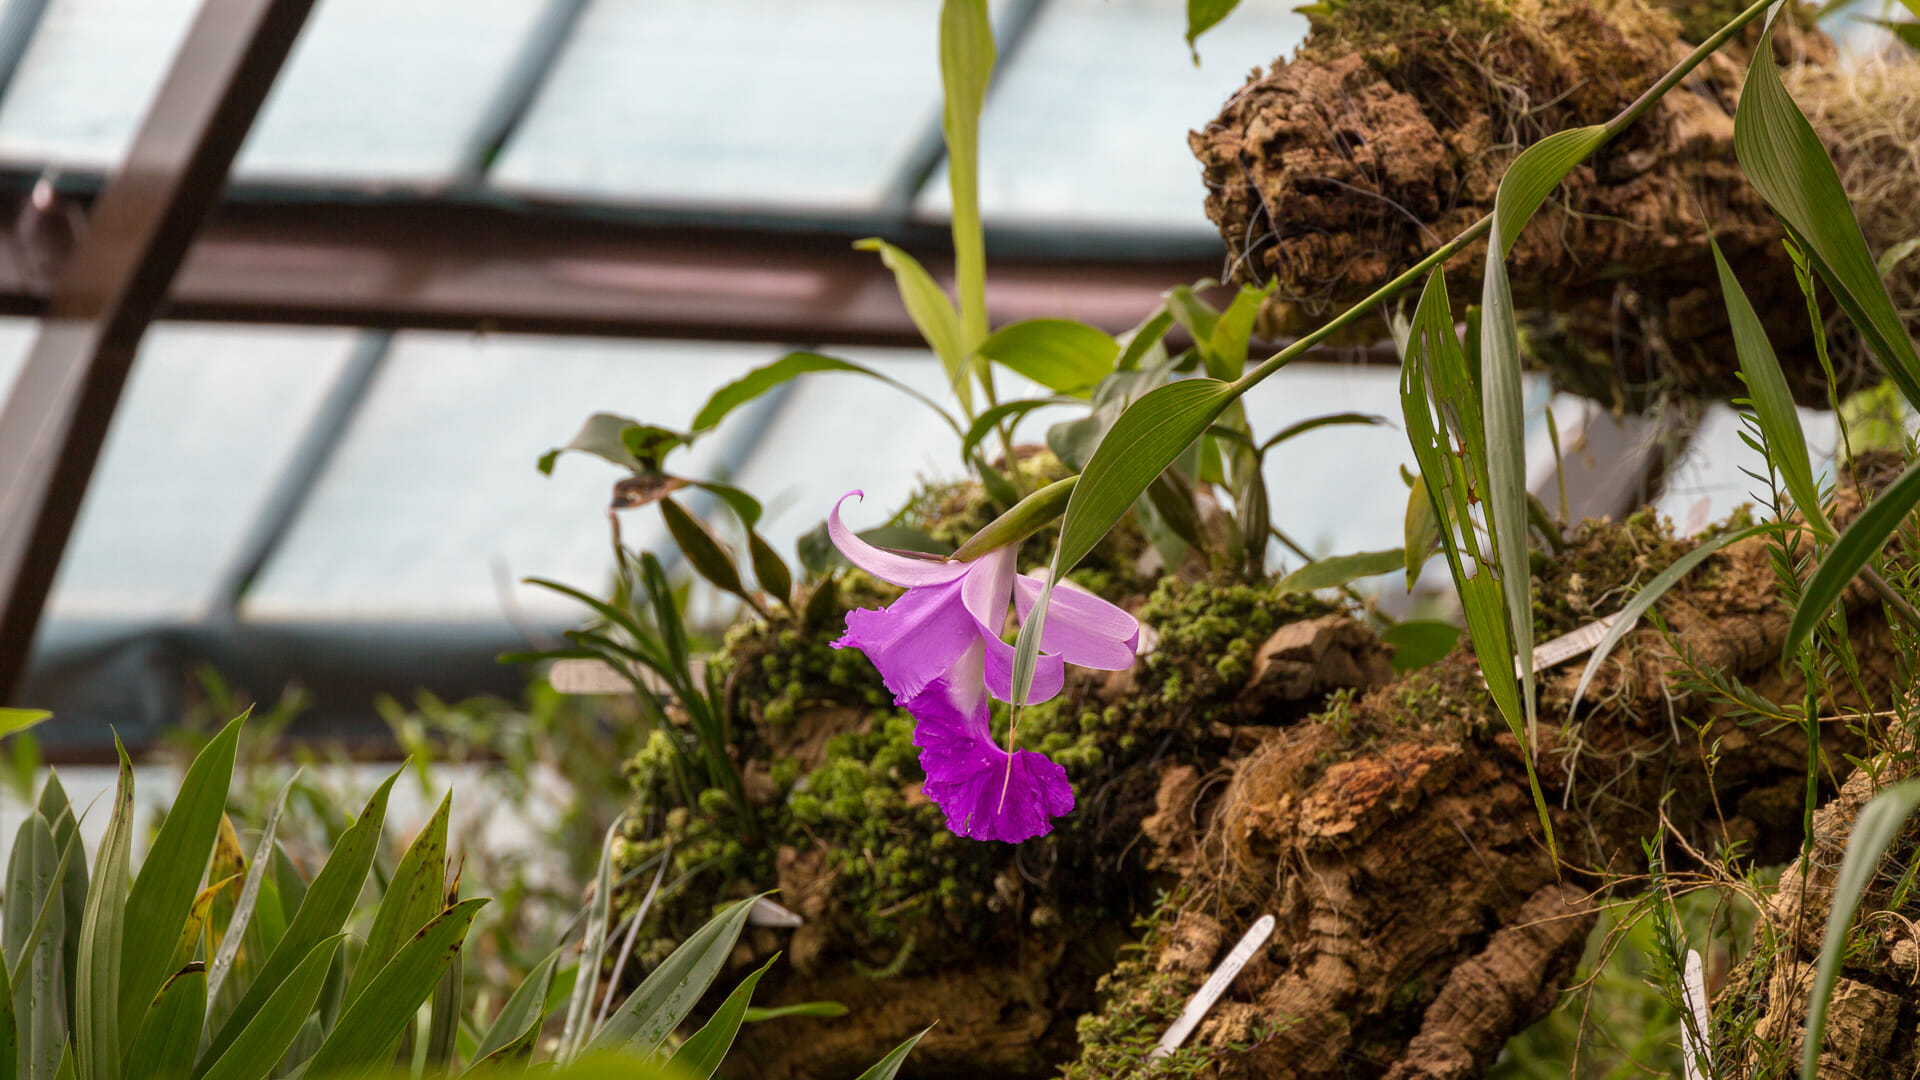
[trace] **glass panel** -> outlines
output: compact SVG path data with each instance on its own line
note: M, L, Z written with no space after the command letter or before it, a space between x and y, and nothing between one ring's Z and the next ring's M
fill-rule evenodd
M0 159L108 168L120 160L198 5L197 0L53 0L0 106Z
M4 407L15 380L23 367L27 352L33 341L37 326L36 320L22 318L0 317L0 408Z
M244 179L286 175L421 180L446 179L454 170L536 24L548 0L324 0L313 13L240 156L237 171Z
M400 336L339 449L286 540L243 606L251 618L390 619L498 622L504 598L538 621L573 622L581 607L541 589L507 584L528 576L549 577L593 592L604 588L611 561L605 506L618 469L585 455L562 455L551 478L534 467L541 453L568 440L588 414L606 410L681 429L714 387L779 354L769 347L419 333ZM721 467L733 440L752 434L754 412L744 409L716 436L668 464L677 473L699 476ZM625 538L632 546L648 546L660 527L658 512L647 508L625 514Z
M1766 461L1742 440L1743 420L1729 405L1712 404L1678 466L1667 477L1655 506L1683 533L1690 533L1725 518L1744 503L1761 506L1766 495L1764 484L1746 473L1767 474ZM1816 474L1825 483L1831 481L1838 442L1838 428L1834 412L1799 408L1798 412Z
M164 325L149 332L122 398L49 600L50 617L102 619L192 618L206 613L220 574L228 570L319 405L344 365L352 337L349 331Z
M928 125L938 119L937 0L709 0L694 4L599 0L585 13L552 76L492 174L501 186L649 201L779 204L807 207L867 207L878 201Z
M1243 85L1246 72L1289 54L1307 33L1307 20L1281 4L1245 4L1199 43L1203 64L1196 69L1184 40L1185 0L1051 0L991 94L982 120L981 199L983 214L995 222L1125 226L1210 231L1202 210L1204 187L1186 141L1188 131L1211 122L1223 102ZM945 217L950 199L943 167L920 201L921 209Z

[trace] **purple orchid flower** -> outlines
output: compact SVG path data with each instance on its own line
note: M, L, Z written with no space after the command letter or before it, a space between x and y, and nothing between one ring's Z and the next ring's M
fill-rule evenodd
M879 548L862 541L841 521L838 502L829 516L829 536L849 562L877 578L908 589L905 595L886 609L849 611L846 634L833 646L859 648L873 662L896 701L919 721L914 738L927 779L923 790L944 812L951 832L975 839L1017 842L1050 832L1052 819L1072 811L1075 800L1063 768L1040 753L999 747L992 738L988 696L1011 702L1014 649L1000 637L1011 604L1024 622L1045 585L1041 575L1016 575L1015 547L1003 548L966 562L916 557ZM1048 700L1062 690L1065 664L1121 671L1133 665L1140 625L1130 614L1085 591L1063 583L1055 589L1027 704Z

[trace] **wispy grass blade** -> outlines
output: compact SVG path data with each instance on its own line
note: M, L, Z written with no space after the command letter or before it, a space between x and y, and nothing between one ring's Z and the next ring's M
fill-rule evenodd
M1920 463L1915 463L1884 490L1840 535L1806 584L1796 606L1783 647L1783 658L1792 660L1853 579L1870 563L1920 502Z
M223 987L232 971L254 916L265 876L271 863L278 826L290 794L299 778L297 771L280 789L264 823L232 914L223 932L222 941L208 969L209 1001L219 1001Z
M115 743L119 768L112 812L100 847L95 877L87 897L80 936L73 1036L76 1077L80 1080L116 1080L121 1074L121 1043L118 1031L125 909L131 878L130 859L134 785L131 763L116 735Z

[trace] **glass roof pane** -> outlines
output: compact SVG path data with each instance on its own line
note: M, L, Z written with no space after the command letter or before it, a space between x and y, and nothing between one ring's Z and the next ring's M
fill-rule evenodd
M0 104L0 159L22 162L44 162L103 169L119 162L198 5L197 0L52 0L13 80Z
M243 178L290 176L430 181L450 177L535 26L548 0L322 0L308 22L240 155L236 171Z
M1187 146L1186 133L1209 122L1251 69L1289 54L1306 35L1308 22L1283 2L1246 3L1198 44L1203 63L1196 69L1184 40L1186 0L1051 0L992 91L982 120L981 199L983 215L993 222L1211 230L1202 211L1204 193L1198 167ZM921 210L944 217L951 199L942 167L920 201Z
M1743 503L1761 504L1765 485L1746 474L1750 471L1766 475L1766 461L1740 438L1744 423L1737 412L1725 403L1710 406L1678 466L1668 474L1655 506L1684 534L1723 520ZM1836 415L1829 410L1797 409L1817 477L1826 483L1832 476L1839 436Z
M585 13L547 84L492 173L501 186L626 200L835 208L871 207L879 200L939 109L937 46L938 0L706 0L700 4L597 0Z
M400 335L343 442L281 548L243 605L247 618L375 619L498 622L503 618L499 582L539 575L597 592L604 587L611 561L605 506L618 469L577 453L561 456L551 478L534 467L540 454L567 441L590 413L606 410L681 429L717 385L779 355L770 347L417 333ZM526 615L548 622L571 622L583 614L579 605L532 587L512 586L512 601ZM729 431L668 462L676 473L703 476L720 462L736 433ZM660 517L652 511L627 514L626 541L643 548ZM732 422L740 434L749 434L752 413L744 411Z
M0 408L4 407L14 382L23 366L27 350L31 345L37 326L36 320L11 317L0 317Z
M350 331L173 325L160 325L149 331L127 385L48 602L50 618L148 619L197 617L206 613L220 575L229 569L318 407L343 367L353 338Z

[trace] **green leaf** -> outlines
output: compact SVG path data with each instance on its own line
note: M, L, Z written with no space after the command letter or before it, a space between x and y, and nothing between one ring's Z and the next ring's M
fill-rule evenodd
M449 790L430 820L409 846L396 867L378 907L344 994L344 1002L350 1007L406 942L444 910L448 826L451 797Z
M745 598L747 592L731 554L703 524L691 516L671 498L664 498L659 504L669 531L689 563L701 576L720 589Z
M761 589L784 605L791 603L793 584L791 572L787 564L758 532L748 531L749 549L755 577Z
M1390 573L1403 567L1406 561L1403 549L1394 549L1386 551L1362 552L1319 559L1283 577L1275 588L1282 591L1306 592L1343 586L1357 579Z
M228 723L195 757L128 893L125 940L122 950L118 1029L123 1053L130 1048L143 1015L164 982L178 969L169 966L213 851L228 796L240 731L246 718L244 714Z
M577 966L583 975L576 980L559 1044L553 1059L563 1064L578 1056L594 1035L594 998L611 920L612 850L622 821L617 819L608 829L604 838Z
M0 708L0 739L35 726L51 717L52 713L42 710Z
M1018 399L1001 403L982 412L968 428L962 439L961 456L963 460L971 460L976 449L1003 423L1013 424L1030 411L1051 405L1080 404L1076 399L1068 397Z
M303 966L326 941L336 938L352 911L378 850L387 804L393 784L405 769L404 765L386 778L348 829L341 836L321 870L306 888L286 929L202 1057L202 1063L219 1060L295 970ZM289 903L288 889L280 888L282 903Z
M62 887L62 912L60 920L65 932L60 937L64 976L62 983L68 1010L72 1009L73 996L76 990L80 936L88 892L88 868L83 846L73 845L74 856L68 860ZM78 820L56 773L49 770L39 804L39 811L53 827L56 844L64 851L79 833Z
M1505 601L1512 657L1529 658L1533 645L1530 561L1528 551L1528 492L1526 487L1524 398L1517 325L1504 259L1534 213L1563 178L1607 139L1606 128L1597 125L1558 132L1529 147L1507 169L1496 196L1493 231L1499 242L1488 245L1482 300L1481 378L1488 487L1484 497L1495 550L1501 594ZM1531 664L1522 662L1520 679L1529 756L1535 743L1535 680Z
M1223 20L1238 6L1239 0L1187 0L1187 27L1185 39L1193 53L1194 64L1198 65L1199 59L1195 44L1200 36Z
M1819 1074L1819 1059L1826 1017L1834 985L1846 953L1846 937L1855 912L1884 854L1920 804L1920 780L1909 780L1881 790L1863 808L1852 829L1835 883L1829 916L1810 992L1800 1072L1801 1080L1815 1080Z
M367 1068L380 1059L435 990L448 966L455 960L478 911L490 901L475 897L446 909L411 936L358 997L350 1002L308 1066L307 1072L317 1078L335 1072Z
M35 811L22 822L9 857L4 910L4 947L6 963L0 972L11 988L7 996L6 1056L0 1059L1 1067L34 1080L51 1080L57 1070L69 1029L63 955L59 944L64 936L64 910L56 835L44 816ZM75 846L70 835L66 851L70 858Z
M1735 115L1735 151L1744 173L1780 218L1909 401L1920 407L1920 360L1887 291L1826 148L1781 82L1769 30L1756 45Z
M1920 501L1920 463L1914 464L1883 491L1839 536L1807 583L1795 608L1783 649L1783 657L1789 660L1796 654L1859 571L1873 559Z
M1260 310L1277 283L1270 283L1265 286L1242 285L1227 308L1215 322L1210 334L1202 343L1209 374L1216 378L1230 380L1238 378L1244 370L1251 333Z
M894 1080L899 1070L912 1050L927 1033L932 1030L930 1026L907 1040L862 1074L856 1080Z
M209 1002L219 1002L250 929L258 936L260 932L253 922L265 876L270 865L278 824L292 790L299 777L297 771L281 788L266 818L251 863L247 866L239 897L222 933L222 940L209 968Z
M835 1018L847 1015L849 1010L843 1003L832 1001L814 1001L774 1007L753 1007L747 1009L744 1018L746 1023L759 1023L791 1017Z
M1391 662L1395 674L1404 674L1427 666L1441 659L1458 645L1461 629L1452 623L1436 620L1408 620L1396 624L1381 633L1381 640L1395 649Z
M959 561L969 561L996 550L1014 545L1048 525L1063 513L1079 478L1072 475L1049 484L1027 496L967 540L951 557Z
M77 1080L117 1080L120 1074L121 1043L118 1030L125 908L129 890L134 781L130 761L116 736L119 771L112 813L100 847L95 879L87 897L80 936L73 1036Z
M1209 349L1220 315L1217 310L1199 296L1199 291L1217 285L1210 279L1203 279L1190 286L1182 285L1169 289L1165 295L1164 308L1175 323L1187 330L1199 349Z
M1379 426L1390 424L1387 418L1378 415L1353 412L1341 412L1312 417L1295 423L1283 429L1260 444L1257 449L1263 455L1272 448L1296 437L1318 429L1334 426Z
M553 983L555 969L564 946L549 953L516 988L481 1039L472 1057L475 1067L493 1060L504 1061L514 1057L531 1044L547 1015L548 993Z
M177 972L166 981L145 1016L128 1055L128 1062L141 1070L137 1075L155 1080L185 1080L190 1076L204 1023L208 986L205 968L197 964Z
M580 452L589 454L631 470L639 471L644 467L628 448L622 437L622 432L630 427L641 426L638 421L617 414L595 413L590 416L568 444L550 451L538 460L541 473L550 475L558 455L567 452Z
M693 436L699 436L716 427L728 414L777 386L807 373L832 372L857 374L882 382L920 401L941 415L951 427L954 421L939 405L915 389L871 367L816 352L795 351L772 363L756 369L717 390L696 415L692 425ZM901 273L890 260L896 256L911 263L910 257L875 240L861 242L868 250L880 250L885 264ZM911 267L937 295L938 303L946 306L947 319L953 318L950 305L916 262ZM915 315L916 324L932 345L935 340ZM907 287L903 280L901 286L904 297ZM958 348L956 336L952 348ZM945 362L946 353L938 353Z
M269 1076L299 1036L324 987L333 959L345 935L337 932L315 943L276 985L272 993L248 1017L248 1022L224 1045L208 1050L195 1074L196 1080L257 1080Z
M1036 319L1013 323L995 332L978 348L980 354L1054 391L1082 397L1088 396L1095 385L1113 370L1121 349L1119 343L1101 330L1079 322L1062 319Z
M629 997L619 1005L588 1046L592 1049L622 1049L641 1056L650 1055L660 1047L702 996L729 956L757 896L733 903L687 939L655 969Z
M940 23L940 55L943 91L943 133L946 141L951 207L951 224L960 308L959 355L964 363L989 335L985 295L985 258L978 190L979 119L997 57L986 0L944 0ZM970 413L970 393L962 382L955 391Z
M1710 240L1743 378L1773 466L1778 470L1792 500L1805 519L1826 539L1834 533L1821 504L1805 438L1789 387L1767 334L1738 280L1716 243Z
M1440 547L1440 525L1434 513L1433 502L1423 478L1416 478L1410 490L1404 521L1404 565L1407 591L1412 592L1428 558Z
M1013 676L1014 697L1023 702L1029 689L1053 586L1094 547L1171 463L1192 444L1239 394L1235 385L1210 379L1186 379L1160 386L1141 397L1122 413L1095 450L1074 489L1066 511L1047 585L1037 600L1017 640Z
M751 531L756 527L763 513L763 508L759 501L746 492L734 486L712 481L692 481L691 485L713 494L728 506L745 529Z
M1113 366L1118 371L1133 371L1146 361L1164 339L1174 322L1172 314L1164 305L1121 339L1125 347Z
M751 974L734 989L703 1027L687 1039L672 1056L668 1064L669 1071L682 1068L693 1080L708 1080L717 1070L734 1041L748 1009L752 995L760 979L779 957L777 951L762 967Z
M917 260L898 247L878 238L867 238L854 243L857 249L878 252L884 265L894 273L900 297L912 321L945 368L950 384L964 411L971 413L971 372L968 362L973 350L968 348L959 315L946 294Z

